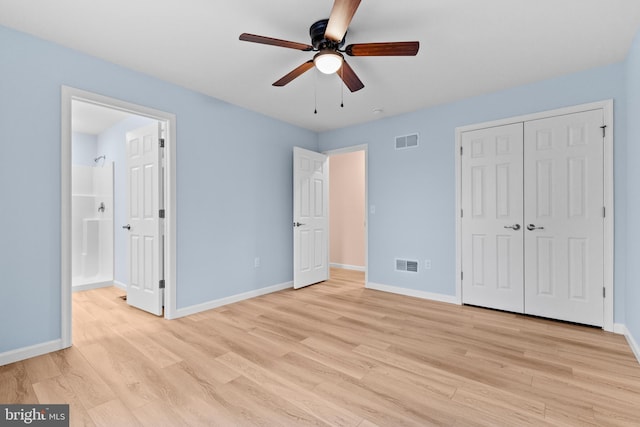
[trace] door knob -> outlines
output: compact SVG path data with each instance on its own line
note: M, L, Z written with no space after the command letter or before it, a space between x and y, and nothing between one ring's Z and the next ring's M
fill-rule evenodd
M531 231L535 230L537 229L542 230L545 228L543 227L538 227L533 224L529 224L527 227L528 230Z
M296 222L295 222L293 223L294 227L299 227L305 225L307 225L302 223Z
M128 224L121 227L124 229L130 230L131 228L132 227Z
M516 231L520 229L521 228L519 224L513 224L515 225L508 226L504 226L505 229L509 229L509 228L514 230Z

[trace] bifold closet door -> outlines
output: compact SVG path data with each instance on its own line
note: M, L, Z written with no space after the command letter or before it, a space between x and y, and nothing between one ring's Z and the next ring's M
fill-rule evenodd
M603 226L604 187L603 174L603 110L585 112L526 122L524 126L524 160L525 228L525 313L586 324L603 326L603 285L604 281L603 264L604 257Z
M523 190L523 123L466 132L462 135L463 154L461 159L462 227L462 294L464 303L517 312L523 312Z

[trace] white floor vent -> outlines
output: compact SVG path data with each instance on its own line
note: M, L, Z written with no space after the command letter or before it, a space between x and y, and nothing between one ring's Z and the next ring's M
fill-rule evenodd
M397 259L396 260L396 271L414 272L418 272L418 261L411 260Z
M398 150L403 149L414 148L418 147L418 133L414 134L402 136L395 137L395 149Z

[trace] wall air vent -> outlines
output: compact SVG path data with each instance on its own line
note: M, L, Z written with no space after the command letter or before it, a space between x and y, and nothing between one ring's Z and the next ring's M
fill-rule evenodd
M396 271L414 272L418 272L418 261L411 260L397 259L396 260Z
M414 148L418 147L418 133L414 134L402 136L395 137L395 150Z

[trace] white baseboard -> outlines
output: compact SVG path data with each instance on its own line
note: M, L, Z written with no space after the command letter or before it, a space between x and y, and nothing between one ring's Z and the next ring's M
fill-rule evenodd
M625 325L620 323L614 323L613 332L617 334L624 335L626 334L627 329Z
M631 333L627 330L625 334L625 337L637 359L640 364L640 347L631 334Z
M113 281L100 281L102 282L89 283L80 285L76 285L72 286L72 292L84 291L89 290L106 287L112 286L114 283Z
M627 325L616 323L614 326L614 332L620 334L624 335L630 347L639 363L640 363L640 347L626 326Z
M330 263L330 267L356 271L362 272L366 272L366 267L362 266L358 266L343 264L334 263Z
M38 356L48 353L60 350L64 348L61 339L57 339L52 341L21 348L2 353L0 353L0 366L2 366L19 361Z
M293 287L293 282L287 282L285 283L279 284L247 292L242 293L219 299L183 308L180 308L175 311L175 315L170 318L174 319L187 316L212 309L229 304L275 292L286 289L289 289Z
M459 305L457 297L453 295L449 295L433 293L422 291L399 287L386 285L370 282L368 282L365 287L370 289L413 297Z
M127 289L127 285L121 282L113 280L113 285L121 289L126 291Z

